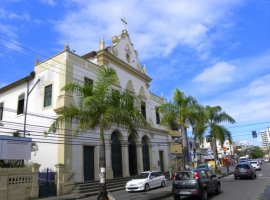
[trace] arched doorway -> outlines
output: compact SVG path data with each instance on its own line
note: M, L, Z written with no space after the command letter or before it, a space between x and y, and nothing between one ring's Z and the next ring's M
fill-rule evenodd
M114 178L117 177L122 177L122 156L121 147L121 143L118 137L117 132L113 132L111 136L111 142L112 140L111 149L111 158L113 174Z
M138 174L137 165L137 159L136 144L134 140L134 137L130 136L129 136L128 140L128 144L129 158L129 172L131 176Z
M143 171L149 171L150 169L149 153L148 139L147 136L143 136L142 141L142 146L143 162Z

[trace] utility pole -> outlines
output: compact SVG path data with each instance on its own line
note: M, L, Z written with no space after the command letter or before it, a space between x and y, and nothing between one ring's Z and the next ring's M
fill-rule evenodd
M27 82L27 90L26 99L26 103L24 115L24 126L23 133L23 137L25 137L26 133L26 123L27 117L28 105L28 101L30 93L31 93L35 86L39 83L40 79L38 79L29 92L29 83L30 79L28 79Z

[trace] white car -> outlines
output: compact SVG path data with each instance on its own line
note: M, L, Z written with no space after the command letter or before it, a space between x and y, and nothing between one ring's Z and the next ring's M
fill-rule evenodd
M255 170L261 170L261 167L258 161L256 160L251 160L250 163Z
M160 187L164 187L166 183L166 179L162 172L156 171L144 171L146 172L142 172L139 174L134 178L126 183L126 190L127 192L138 191L147 191L153 188Z

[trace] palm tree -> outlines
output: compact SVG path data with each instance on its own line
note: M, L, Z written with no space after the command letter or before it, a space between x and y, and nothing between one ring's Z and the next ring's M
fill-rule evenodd
M78 98L78 102L76 105L75 103L63 108L60 114L51 126L50 130L54 131L65 123L76 124L75 132L99 128L99 130L101 145L99 156L99 162L101 178L100 179L100 192L97 199L107 199L106 182L106 175L105 171L106 167L105 146L104 131L109 129L113 126L121 126L126 128L130 134L134 134L137 135L136 128L138 126L146 126L146 121L141 113L140 98L136 96L127 90L121 91L114 89L114 84L116 83L117 79L116 71L110 68L105 67L101 67L96 82L93 84L86 83L82 85L75 83L68 84L62 89L77 94Z
M193 97L189 96L185 96L185 94L177 88L174 92L173 95L173 100L174 101L163 104L159 107L159 111L162 115L161 124L167 126L170 130L175 130L175 128L179 129L179 125L180 126L182 138L183 158L183 165L185 169L185 166L188 161L188 156L187 131L187 127L188 127L193 124L196 116L200 107L196 100Z
M217 140L220 141L221 145L223 146L225 140L228 139L230 143L232 143L232 139L230 131L228 130L222 125L221 124L225 122L233 124L235 121L232 117L225 112L224 112L220 106L216 106L212 107L207 105L204 109L204 116L203 120L199 120L197 124L195 126L194 131L195 137L199 138L201 141L206 130L209 130L210 139L211 143L211 147L213 151L215 161L219 160L218 159L218 155L217 146L216 144ZM217 170L217 166L215 164L215 170Z

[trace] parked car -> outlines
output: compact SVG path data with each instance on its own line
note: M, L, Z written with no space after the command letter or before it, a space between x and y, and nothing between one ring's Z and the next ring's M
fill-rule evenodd
M255 170L261 170L261 168L260 164L258 160L251 160L250 163L251 164L254 169L255 167Z
M258 158L257 160L261 166L263 159L262 158Z
M242 178L248 178L255 179L256 177L256 173L255 168L252 167L250 163L246 162L247 163L240 163L236 165L234 172L234 177L235 179Z
M194 170L182 171L178 172L175 174L174 179L172 185L172 193L174 200L180 200L180 197L183 196L199 197L200 199L205 200L208 198L208 193L215 192L218 194L221 193L221 185L220 181L215 174L212 174L209 170L203 169L192 169Z
M162 172L156 171L144 171L146 172L142 172L139 174L134 178L126 183L126 190L127 192L138 191L148 191L153 188L160 187L164 187L166 183L166 179Z
M245 157L240 157L239 159L239 163L249 162L249 158L248 158L244 156Z

